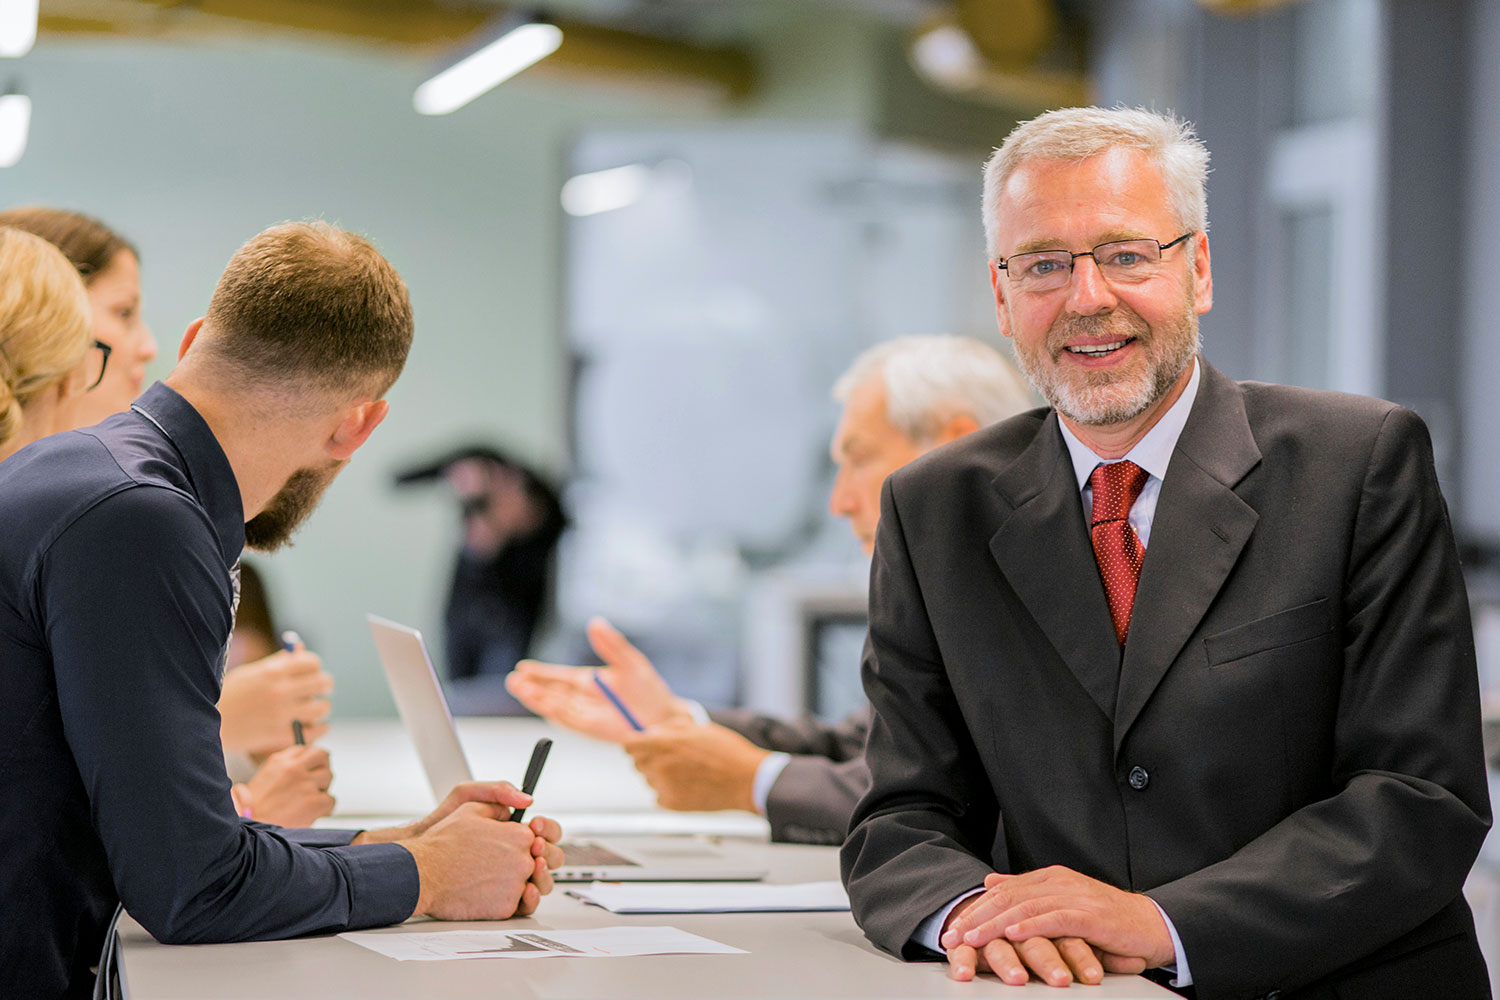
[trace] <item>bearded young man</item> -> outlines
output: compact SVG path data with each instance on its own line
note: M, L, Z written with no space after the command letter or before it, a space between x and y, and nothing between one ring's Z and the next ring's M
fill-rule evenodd
M873 788L856 809L842 862L855 917L876 944L909 958L944 955L959 980L989 968L1007 983L1098 981L1104 971L1160 970L1158 979L1199 998L1488 997L1488 979L1461 888L1491 819L1480 742L1476 668L1463 582L1424 424L1411 411L1363 397L1228 380L1197 355L1197 320L1213 303L1205 198L1207 151L1183 122L1142 111L1069 108L1019 126L986 166L985 220L998 317L1027 375L1052 406L973 434L893 474L885 486L873 565L865 685L874 709L866 755Z
M89 996L111 913L120 902L161 942L174 943L268 939L389 924L419 913L454 919L499 918L534 910L561 858L557 823L540 817L525 825L502 821L530 799L505 783L469 783L455 788L431 815L407 827L371 831L289 830L239 819L231 801L216 707L238 591L238 557L246 544L269 549L285 543L332 479L387 415L385 395L404 365L414 329L406 288L390 264L361 237L321 224L286 224L259 234L232 257L203 318L187 328L176 369L123 412L92 428L45 438L0 465L0 713L0 896L8 901L0 926L0 995L33 998Z

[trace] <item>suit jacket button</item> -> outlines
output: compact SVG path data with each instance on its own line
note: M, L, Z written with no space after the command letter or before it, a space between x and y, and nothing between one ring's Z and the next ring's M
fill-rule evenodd
M1130 786L1137 791L1144 790L1150 782L1149 774L1143 767L1135 766L1130 771L1127 779Z

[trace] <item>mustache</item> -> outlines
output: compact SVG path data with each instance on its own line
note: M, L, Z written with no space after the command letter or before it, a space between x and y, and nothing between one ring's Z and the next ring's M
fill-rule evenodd
M1152 334L1149 325L1129 307L1122 304L1110 313L1087 315L1065 315L1058 318L1048 330L1047 349L1054 361L1059 357L1069 342L1079 337L1118 340L1133 338L1148 342Z

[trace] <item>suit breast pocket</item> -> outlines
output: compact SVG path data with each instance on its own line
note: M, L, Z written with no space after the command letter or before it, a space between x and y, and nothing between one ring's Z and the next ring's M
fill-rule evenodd
M1325 597L1296 606L1206 637L1204 643L1209 666L1214 667L1229 665L1254 655L1326 636L1334 630L1329 604Z

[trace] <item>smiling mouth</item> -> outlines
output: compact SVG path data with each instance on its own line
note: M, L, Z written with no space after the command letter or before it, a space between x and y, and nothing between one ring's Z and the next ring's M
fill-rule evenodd
M1125 347L1134 342L1136 338L1130 337L1112 343L1092 345L1070 346L1065 347L1065 351L1074 355L1091 358L1101 358L1109 355Z

